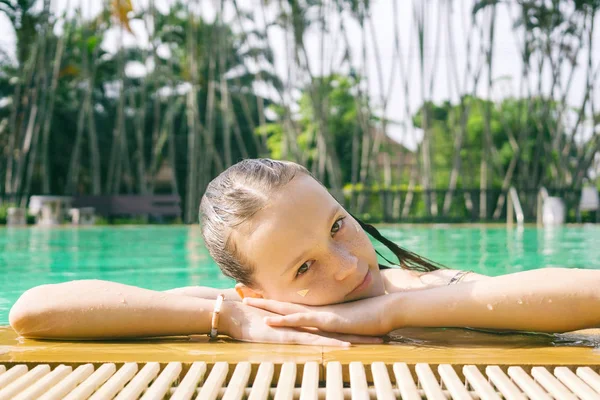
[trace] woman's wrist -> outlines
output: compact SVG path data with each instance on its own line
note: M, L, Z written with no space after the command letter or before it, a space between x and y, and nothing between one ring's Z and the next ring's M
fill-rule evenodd
M238 316L241 310L239 309L244 306L242 303L235 301L224 301L222 305L221 312L220 325L218 329L219 334L223 334L233 338L239 337L239 333L241 329L241 323Z
M406 292L395 292L381 297L385 297L384 313L382 320L383 327L386 332L388 332L405 327L411 326L410 321L410 316L411 310L406 310Z

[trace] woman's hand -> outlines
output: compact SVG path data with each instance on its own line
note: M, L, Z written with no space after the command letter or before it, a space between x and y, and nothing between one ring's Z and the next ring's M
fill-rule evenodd
M271 327L315 328L323 332L363 335L373 335L378 336L388 334L392 329L386 318L385 312L387 295L334 305L316 307L256 298L246 298L242 301L248 305L280 315L266 317L266 323Z
M224 302L222 313L222 327L221 331L236 340L251 342L294 344L329 346L348 346L352 343L361 343L365 344L382 343L382 338L365 336L331 333L299 328L277 327L269 325L264 321L268 318L277 317L276 314L247 305L235 302Z

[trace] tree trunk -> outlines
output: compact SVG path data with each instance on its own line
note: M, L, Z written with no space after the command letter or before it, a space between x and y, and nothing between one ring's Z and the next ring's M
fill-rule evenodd
M482 145L480 177L480 220L486 220L488 216L487 205L488 175L488 164L492 146L491 127L492 88L493 80L493 53L495 30L496 5L493 4L491 14L491 20L489 32L489 48L487 53L488 73L488 100L485 104L484 121L484 137L482 141Z
M52 80L49 95L49 103L48 108L44 122L42 133L41 163L42 183L42 193L47 194L51 193L51 166L49 162L49 145L50 131L54 112L55 96L58 83L59 72L61 68L63 52L64 52L65 42L70 36L71 28L72 24L67 24L67 27L65 31L58 39L53 65Z

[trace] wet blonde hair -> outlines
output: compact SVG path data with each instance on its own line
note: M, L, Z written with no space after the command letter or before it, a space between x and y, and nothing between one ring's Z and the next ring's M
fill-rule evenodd
M264 159L246 159L230 167L210 182L202 198L200 206L200 221L204 242L210 254L225 275L249 287L257 287L252 278L255 267L236 250L236 245L231 238L231 233L234 229L252 218L255 214L266 206L274 193L288 183L295 177L304 174L312 176L306 168L293 162ZM437 270L443 266L402 248L381 235L376 228L354 217L365 231L392 251L398 259L398 263L389 262L403 268L423 272Z

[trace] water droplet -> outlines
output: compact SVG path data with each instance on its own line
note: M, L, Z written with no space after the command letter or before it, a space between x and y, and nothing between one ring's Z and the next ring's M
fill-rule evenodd
M519 305L523 304L523 301L520 299L518 299L517 302Z
M548 303L552 303L552 299L548 299Z
M487 306L488 310L492 311L494 308L492 304L487 304Z

